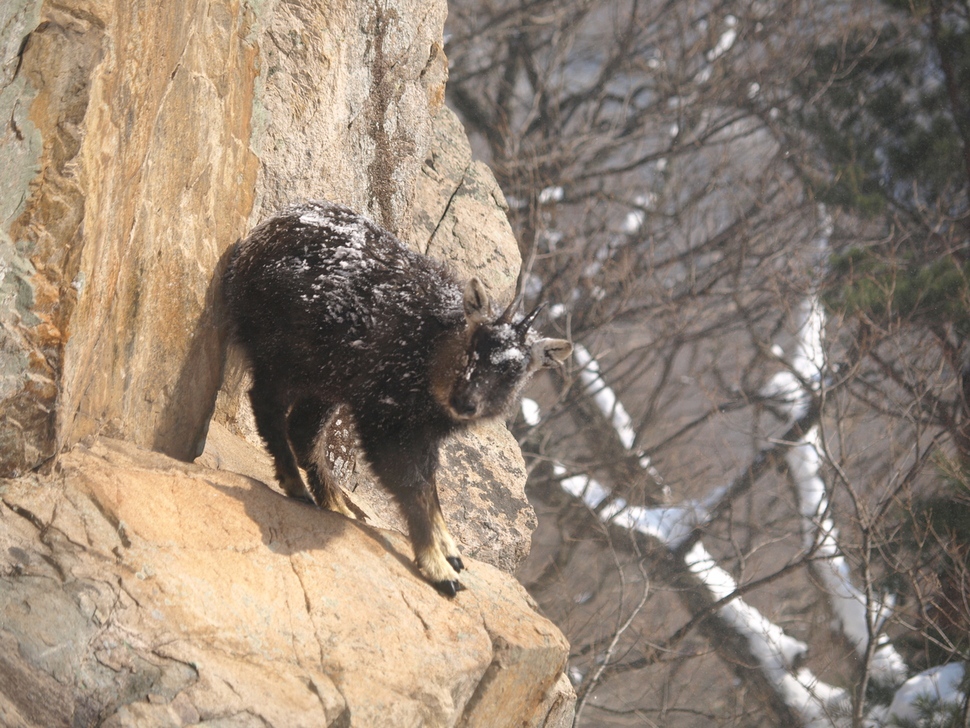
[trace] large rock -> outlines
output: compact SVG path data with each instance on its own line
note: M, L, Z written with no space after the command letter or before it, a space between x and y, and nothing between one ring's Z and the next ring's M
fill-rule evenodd
M146 0L69 0L55 6L23 1L4 5L4 61L0 108L10 112L0 159L17 174L3 175L0 280L0 474L14 474L48 461L60 450L93 433L117 437L190 461L200 453L223 372L224 330L219 324L219 261L227 247L257 221L293 199L325 197L352 204L421 250L448 262L463 276L479 275L499 301L511 299L519 263L517 248L503 210L504 200L486 166L472 162L469 144L455 116L441 106L448 67L440 46L445 6L436 0L407 0L379 5L263 2L257 6L226 0L167 2L162 10ZM475 466L494 443L496 455L463 479L487 489L498 482L504 505L483 521L464 504L465 522L479 524L465 546L511 571L527 551L534 518L525 500L523 470L512 440L502 429L491 429L484 444L466 438L448 449L462 464ZM243 368L234 362L219 409L218 419L256 443L244 400ZM387 524L398 524L395 508L381 508Z
M330 726L541 726L551 717L563 721L564 693L559 683L568 648L560 632L538 613L522 588L495 568L470 559L462 578L468 588L451 601L441 596L417 573L407 541L395 532L376 529L280 496L250 478L183 463L117 441L98 440L59 459L59 475L5 482L0 494L0 724L50 727L63 725L168 726L223 720L219 725Z
M218 283L229 245L293 198L324 197L349 204L464 275L479 275L498 300L511 298L519 262L500 193L486 166L473 162L461 126L442 106L447 67L441 44L445 0L387 0L380 3L322 3L317 0L7 0L0 4L0 315L0 476L18 476L0 487L0 725L342 725L566 725L574 698L559 674L566 648L557 630L538 615L513 579L474 557L511 572L527 551L535 517L524 498L524 469L513 439L500 423L476 429L447 444L441 481L443 507L469 560L467 590L451 602L440 597L416 573L395 506L374 486L352 449L341 455L346 487L371 517L366 525L298 505L271 492L272 469L247 419L243 366L232 361L205 453L198 463L223 377L225 340Z
M36 23L25 36L9 88L15 108L26 112L17 130L6 129L7 152L36 174L11 193L18 204L3 218L4 248L17 258L5 279L18 289L17 306L6 314L3 375L6 391L18 406L0 423L3 471L29 469L86 434L106 431L183 457L196 450L209 413L205 402L218 385L221 342L218 330L204 315L213 300L209 282L223 249L244 230L252 207L258 160L250 149L253 84L257 71L257 47L251 38L253 19L232 0L169 3L69 1L62 3L27 3ZM27 372L16 366L25 359Z
M463 278L478 276L497 300L507 302L511 300L521 261L519 250L506 215L507 203L490 169L482 162L473 160L469 143L459 120L450 109L443 108L435 118L434 139L417 184L414 227L411 237L415 248L421 252L447 262Z
M345 203L405 238L410 230L415 183L432 142L433 118L443 103L448 64L441 45L446 6L445 0L393 0L377 3L324 3L307 0L262 3L255 32L260 50L260 74L256 81L253 146L262 164L253 221L264 218L295 199L323 197Z
M443 448L438 487L444 516L464 555L486 562L511 574L529 553L532 533L537 525L535 514L525 495L526 472L520 449L503 424L493 422L480 425L449 440ZM336 440L327 454L332 468L350 499L366 516L368 525L406 533L407 529L399 507L385 490L379 486L365 460L359 456L353 429L330 433ZM196 461L207 467L239 473L277 489L272 461L259 442L236 436L218 422L212 422L204 454Z
M218 294L211 285L222 253L256 221L292 198L325 197L354 205L397 233L410 231L416 180L431 144L433 118L443 100L447 66L441 47L445 0L391 0L385 3L321 3L314 0L244 3L239 0L63 0L13 0L0 6L0 111L6 121L0 128L0 443L0 473L23 473L91 433L115 436L188 460L199 454L221 375L223 342L217 315Z

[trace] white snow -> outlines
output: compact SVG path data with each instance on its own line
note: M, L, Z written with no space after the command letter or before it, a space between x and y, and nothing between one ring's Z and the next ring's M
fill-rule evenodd
M840 629L861 656L865 654L870 637L870 623L877 633L888 615L890 599L869 598L853 584L850 569L838 545L838 531L830 516L827 486L822 477L822 441L818 425L808 430L799 442L787 451L786 460L797 493L801 522L803 548L816 558L813 569L827 597ZM817 296L811 295L801 301L796 314L796 339L788 360L790 368L776 373L762 390L763 395L774 399L788 409L789 423L805 415L815 389L820 386L825 362L822 343L825 325L824 313ZM870 666L872 677L879 682L893 684L900 682L907 673L906 663L884 635L877 635L877 647ZM772 352L784 360L783 352L773 347ZM827 223L822 209L823 233ZM824 242L819 241L819 251L824 253Z
M714 48L707 52L706 57L709 62L713 62L732 48L737 38L737 18L732 15L728 15L725 19L726 30L722 34Z
M907 680L896 692L888 711L889 725L898 724L904 721L916 721L920 716L917 706L917 701L937 702L937 710L941 712L949 706L961 705L966 698L959 688L964 676L965 668L963 664L953 663L928 669Z
M808 649L806 644L790 636L756 609L739 597L731 600L719 609L720 616L748 641L749 647L764 673L784 700L801 718L807 728L817 728L836 725L830 717L832 709L849 699L845 691L822 682L808 669L793 670L793 665ZM614 498L608 488L586 475L563 477L561 487L584 502L590 509L599 509L598 517L605 522L635 530L655 538L673 550L697 527L707 522L710 508L724 496L724 487L716 488L703 502L691 501L668 507L648 508L630 506L622 499ZM624 447L631 451L636 438L631 419L615 393L603 379L598 363L582 345L574 344L574 355L579 366L581 381L606 419L611 423ZM685 564L706 586L716 601L737 591L738 585L730 574L719 567L699 540L685 556ZM800 407L807 406L808 398L796 377L790 376L778 390ZM807 346L799 348L803 370L814 364L816 382L821 368L816 351ZM640 464L661 479L647 457L643 455ZM557 464L553 469L560 477L566 474L565 468ZM802 454L809 461L811 454ZM824 483L820 491L824 498Z
M591 509L595 509L611 495L610 491L588 476L582 475L574 475L561 479L560 486L563 490L581 500ZM561 465L555 464L553 468L555 476L563 476L568 471Z
M676 548L691 534L695 527L707 522L708 512L701 504L692 502L685 505L653 508L644 508L634 507L626 510L621 516L614 518L614 522L654 537L672 549Z
M868 597L854 585L851 570L838 544L838 531L829 512L828 488L822 472L824 445L818 426L810 428L785 456L797 493L803 546L814 558L813 570L826 593L840 630L862 655L873 631L877 645L869 668L875 681L896 685L908 674L905 662L881 629L892 607L892 596ZM843 689L821 682L809 669L793 667L808 648L738 596L720 607L719 616L747 640L753 656L786 704L796 712L806 728L846 726L849 694ZM601 520L654 537L673 551L698 527L708 522L710 509L723 497L724 487L718 488L702 501L689 501L670 506L647 508L631 506L586 474L569 476L561 464L553 468L563 489L596 510ZM823 380L825 315L817 296L809 294L796 309L795 341L788 354L775 344L771 351L788 366L770 379L760 393L782 407L790 423L804 416ZM914 702L921 696L950 706L966 699L959 689L965 670L961 664L935 667L907 680L897 692L890 708L870 707L865 724L871 728L889 724L882 720L918 718ZM574 344L574 353L581 381L625 448L633 452L636 436L632 421L616 394L604 381L598 362L583 345ZM699 540L688 552L684 562L716 600L732 595L739 587L732 576L720 567ZM708 56L712 61L730 49L737 37L735 17ZM817 242L821 261L832 220L820 205L821 239ZM533 400L523 401L523 415L528 423L539 422L539 408ZM642 455L639 464L661 482L647 455ZM643 221L630 215L623 223L632 233Z
M328 225L331 221L330 215L323 211L318 209L313 209L301 215L300 222L309 225L324 227Z
M574 342L573 355L580 368L581 381L601 412L614 428L621 443L628 450L633 450L636 437L632 424L632 420L613 390L602 377L598 363L584 346ZM659 473L653 466L648 456L641 454L638 463L658 484L663 482Z
M520 347L510 347L505 349L496 350L489 356L489 360L492 365L498 365L508 361L522 362L525 357L525 353Z
M535 426L539 424L541 420L541 413L538 403L528 397L521 400L521 409L523 418L527 425L531 426Z
M588 392L593 398L597 406L614 428L622 444L628 449L632 449L635 441L635 433L632 427L632 421L622 404L618 399L613 391L602 378L598 364L589 353L585 347L574 342L573 355L580 368L580 377Z
M741 598L734 598L719 609L720 616L748 641L749 647L765 674L788 705L802 717L806 726L832 726L827 717L832 706L847 699L845 691L821 682L807 669L792 673L793 663L808 650L807 645L789 635ZM706 522L710 507L723 496L724 488L717 488L702 502L691 501L676 506L653 508L631 507L622 499L612 498L611 491L584 474L563 478L561 487L584 502L590 509L600 509L598 517L605 522L635 530L655 538L674 550L698 526ZM598 364L582 345L574 345L576 360L581 367L581 378L599 408L614 427L625 447L631 449L635 438L630 419L613 391L602 378ZM685 556L685 564L706 586L716 601L737 591L738 585L730 574L719 567L699 541ZM563 466L555 465L554 472L561 476L567 472ZM641 464L653 470L648 457L643 456Z
M366 229L362 224L355 222L347 224L340 224L334 216L327 210L315 208L310 208L300 216L299 220L304 224L327 228L337 236L341 236L347 240L351 249L360 249L364 246Z
M634 234L640 231L646 219L646 210L655 206L657 199L657 195L651 192L643 195L639 195L634 198L633 202L636 208L627 213L622 226L623 232L627 234ZM656 164L659 171L666 165L666 160L662 159Z
M730 601L719 610L720 615L748 639L751 650L761 665L773 673L780 668L790 667L797 659L805 654L808 648L806 644L785 634L781 628L766 618L757 610L738 598ZM686 565L706 586L715 600L730 596L739 586L730 574L719 566L699 541L685 556Z
M564 197L564 189L560 186L553 186L542 189L538 197L539 204L547 204L561 201Z
M645 220L645 212L642 210L633 210L628 213L622 226L623 232L630 234L635 234L641 229Z

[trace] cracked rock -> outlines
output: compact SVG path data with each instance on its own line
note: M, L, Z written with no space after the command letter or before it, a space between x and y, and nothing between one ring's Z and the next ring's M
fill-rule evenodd
M452 600L442 598L417 572L407 538L285 498L250 477L178 462L120 441L101 439L62 456L58 476L5 482L0 491L0 724L31 726L84 725L186 725L233 716L234 725L317 726L463 726L542 725L553 710L568 647L559 630L537 612L521 585L495 567L468 558L462 580L468 588ZM113 524L124 523L128 544L121 545Z

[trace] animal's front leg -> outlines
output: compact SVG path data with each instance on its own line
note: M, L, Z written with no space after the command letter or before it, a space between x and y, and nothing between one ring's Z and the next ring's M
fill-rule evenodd
M457 573L465 569L458 547L448 529L441 510L439 498L435 482L432 480L431 487L434 501L431 505L432 519L434 530L434 540L440 545L446 560Z
M437 590L446 596L453 597L464 588L459 580L458 574L464 567L456 545L446 526L441 512L435 507L432 488L425 486L413 497L402 503L409 526L409 531L417 562L422 571Z
M453 597L464 588L459 581L458 572L464 568L457 545L448 530L441 512L435 482L435 473L437 466L437 450L406 447L385 450L371 460L375 471L384 486L393 494L402 507L418 566L431 584L444 595Z

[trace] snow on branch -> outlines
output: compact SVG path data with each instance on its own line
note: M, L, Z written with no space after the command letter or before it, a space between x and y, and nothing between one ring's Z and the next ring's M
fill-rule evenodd
M819 727L833 725L827 718L833 708L847 699L845 691L821 682L807 669L794 670L794 664L807 650L807 645L785 633L783 629L735 594L739 587L729 573L720 567L697 539L683 555L683 564L706 588L712 601L727 600L718 610L721 620L745 639L763 675L783 702L800 718L805 726ZM614 497L609 489L587 475L568 475L564 466L555 463L553 470L565 492L579 499L605 523L637 532L655 539L673 553L710 520L710 509L722 500L726 489L718 487L705 501L690 501L674 506L650 508L629 505L624 499ZM636 439L631 419L613 390L604 381L597 362L582 345L574 345L574 355L581 368L580 378L586 391L625 447L632 451ZM659 481L660 477L646 455L639 457L639 464ZM533 402L522 410L527 421L538 421Z
M581 344L574 343L573 355L579 367L579 374L588 395L592 398L603 415L610 423L625 448L629 450L633 448L635 437L631 419L614 392L603 380L598 363Z
M811 565L843 633L863 658L871 638L877 641L868 666L875 681L897 686L907 675L907 665L881 629L892 607L889 598L879 602L868 597L853 584L850 568L838 544L838 531L831 517L828 491L822 470L823 444L817 418L817 398L823 385L826 368L823 341L826 318L817 295L805 296L796 309L795 339L787 356L779 346L772 350L787 367L773 376L760 393L775 402L789 421L784 443L758 455L767 464L777 447L786 447L785 459L798 495L803 550L814 557ZM782 701L807 728L840 728L848 723L848 691L823 683L807 669L794 667L809 647L791 636L738 596L739 586L728 572L719 567L700 541L700 532L733 496L734 485L716 488L706 499L661 507L632 506L588 475L569 475L561 463L552 466L563 490L583 502L602 522L651 537L668 549L706 589L724 623L745 639L760 671ZM963 664L934 667L905 681L896 691L891 706L869 706L863 726L876 728L917 721L928 712L937 716L967 701L960 687L966 675ZM635 452L636 433L630 417L612 388L605 382L597 361L584 346L575 344L574 353L583 387L624 448L637 456L639 465L658 483L664 482L647 455ZM821 205L822 234L817 241L819 261L824 257L832 222ZM528 399L523 404L523 415L530 426L540 422L539 405ZM735 483L756 478L761 471L756 461ZM726 34L722 53L730 47L731 40Z
M943 725L939 722L926 722L929 716L945 716L948 712L959 710L966 702L966 697L960 688L965 676L965 667L957 662L946 665L932 667L910 678L897 690L890 706L886 709L879 711L876 725L894 726L911 725Z
M880 603L868 597L852 583L852 575L838 544L838 531L831 517L827 487L822 475L822 445L819 425L815 424L785 453L788 469L798 497L803 548L816 556L812 566L843 634L864 660L872 634L878 642L869 666L873 679L884 684L899 684L907 674L906 664L886 635L879 632L890 610L890 599ZM802 300L797 311L795 340L788 360L789 368L776 374L762 391L762 395L775 400L791 422L803 416L822 385L825 366L823 340L825 321L824 311L816 295ZM785 359L777 348L774 352Z
M579 375L586 392L590 396L605 419L610 423L623 447L630 452L634 449L636 435L632 425L632 420L612 388L608 386L602 376L598 363L582 344L574 343L573 356L579 367ZM642 454L639 459L640 466L658 483L663 482L659 473L652 465L648 456Z

